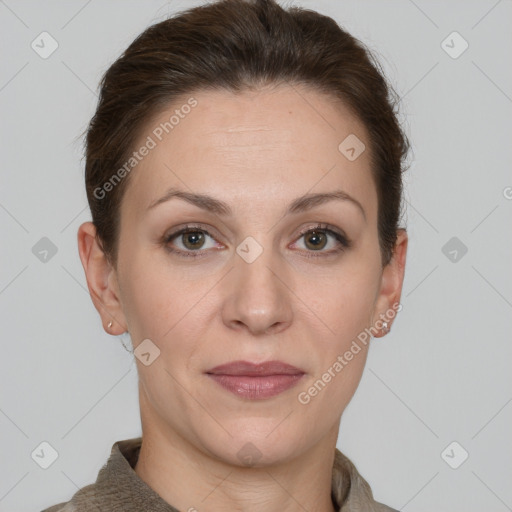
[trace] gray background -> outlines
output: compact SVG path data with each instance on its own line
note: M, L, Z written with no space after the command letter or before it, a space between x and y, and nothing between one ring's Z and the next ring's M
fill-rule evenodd
M511 114L512 110L512 4L510 0L430 2L423 0L376 1L298 0L294 3L326 13L377 52L388 76L402 98L402 120L413 143L412 164L406 177L407 223L410 241L401 312L389 335L373 343L361 384L343 417L338 445L354 462L371 485L376 499L403 511L512 511L512 410L511 348L512 309L512 236ZM84 188L80 134L95 110L98 81L104 71L143 28L177 10L198 5L201 1L0 1L0 30L2 61L0 73L1 159L0 221L2 229L2 264L0 268L0 303L3 326L0 395L0 511L35 511L68 499L80 487L93 482L115 441L140 435L136 366L117 338L106 335L90 299L77 249L76 232L80 223L90 219ZM48 31L60 46L48 59L42 59L30 46L42 31ZM45 471L30 456L45 440L58 451L58 459ZM441 43L456 30L470 45L457 59L447 54ZM58 250L43 263L32 250L43 236L51 240ZM463 448L470 456L457 470L447 465L459 463ZM448 39L452 53L461 49L461 40ZM454 440L462 447L444 452ZM462 257L461 244L468 248Z

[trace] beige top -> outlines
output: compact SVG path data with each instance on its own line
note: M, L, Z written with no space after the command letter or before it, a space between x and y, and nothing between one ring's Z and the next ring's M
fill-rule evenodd
M135 512L180 512L165 501L135 473L134 468L138 458L141 445L142 437L118 441L113 444L110 457L100 470L95 483L86 486L76 492L69 502L54 505L41 512L107 512L112 511ZM375 501L369 485L358 472L352 462L336 448L332 479L332 498L336 508L340 512L399 512L394 509Z

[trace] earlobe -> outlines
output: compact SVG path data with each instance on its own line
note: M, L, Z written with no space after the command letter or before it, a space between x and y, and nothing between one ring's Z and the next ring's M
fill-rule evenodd
M391 326L397 313L401 308L400 301L405 271L406 256L408 243L408 237L405 229L399 229L397 233L397 237L391 261L384 268L382 272L381 287L375 305L374 314L379 317L375 321L373 316L371 325L373 332L377 331L376 337L380 337L384 336L391 330Z
M91 222L85 222L79 227L77 235L79 254L86 277L88 288L94 305L100 315L104 328L108 333L117 335L126 332L125 321L124 315L118 295L117 287L112 284L118 282L115 278L115 270L108 261L96 238L96 226Z

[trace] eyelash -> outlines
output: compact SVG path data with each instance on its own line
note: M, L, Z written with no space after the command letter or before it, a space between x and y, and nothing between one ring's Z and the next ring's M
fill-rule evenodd
M332 235L339 243L338 248L327 252L315 251L306 251L306 258L328 257L342 252L352 247L352 243L347 237L335 230L326 224L318 224L315 226L309 227L301 231L297 240L306 234L315 231L319 231ZM185 251L173 249L169 245L172 240L184 234L192 232L200 232L212 238L214 238L208 231L200 226L190 225L186 225L184 228L164 236L162 243L169 252L177 254L181 257L192 258L199 258L205 256L205 251Z

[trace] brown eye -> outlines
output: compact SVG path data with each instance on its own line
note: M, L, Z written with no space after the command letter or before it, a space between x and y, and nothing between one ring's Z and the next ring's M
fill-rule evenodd
M309 257L327 257L336 255L352 247L352 244L345 235L335 230L328 227L328 225L320 224L316 226L302 231L300 236L296 244L303 249L304 256Z
M203 231L188 231L181 234L181 238L182 242L186 249L192 250L196 249L200 249L204 244L205 238Z
M310 231L304 235L305 245L310 249L315 250L322 249L326 246L327 242L327 238L324 232L318 231Z
M164 236L163 241L162 241L167 250L180 256L195 257L204 256L208 251L206 250L217 248L214 237L206 230L195 226L187 226L182 229Z

